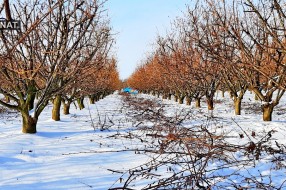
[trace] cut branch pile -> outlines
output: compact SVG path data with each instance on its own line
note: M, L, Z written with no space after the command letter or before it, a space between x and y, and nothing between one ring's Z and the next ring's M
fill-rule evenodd
M131 132L137 135L132 135L133 138L143 139L145 144L145 150L137 150L135 154L145 154L151 158L149 162L129 170L122 174L120 180L122 189L132 188L136 183L145 181L147 185L142 189L281 189L286 188L285 179L281 180L279 184L272 180L275 171L285 168L285 146L273 140L272 135L275 131L270 131L265 133L262 138L254 142L241 127L242 133L249 137L245 144L241 145L235 144L229 142L230 138L236 138L239 142L241 137L236 137L215 133L213 129L217 127L214 119L210 117L206 124L190 126L186 126L182 123L195 117L189 112L181 112L185 113L175 117L167 117L165 111L166 105L159 101L147 99L143 99L130 96L123 97L127 107L132 110L131 115L141 124L136 128L139 129ZM272 163L268 176L258 169L265 163ZM258 137L254 132L250 135ZM253 171L256 171L254 175Z

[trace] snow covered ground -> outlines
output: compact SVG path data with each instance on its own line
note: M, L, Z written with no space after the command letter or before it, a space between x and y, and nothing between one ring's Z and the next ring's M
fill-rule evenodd
M131 111L122 102L121 95L113 94L98 102L94 105L90 105L85 101L86 108L82 110L71 108L70 115L61 115L61 121L57 122L51 120L51 104L44 110L38 122L37 135L21 134L21 117L18 113L0 114L0 189L87 189L106 190L125 182L119 178L123 175L115 171L123 171L133 168L150 161L149 156L142 154L135 154L134 149L142 149L143 145L140 141L127 138L131 131L135 130L136 121L125 114ZM253 100L253 94L247 93L244 99L241 116L234 116L231 99L226 94L226 98L221 98L220 94L217 94L214 114L216 126L221 126L214 129L219 134L224 134L234 138L229 139L230 143L244 145L252 141L256 143L269 131L273 131L271 144L275 147L275 141L282 145L286 145L286 96L275 111L272 122L262 122L261 112L253 112L254 108L259 110L259 103ZM202 108L197 109L193 106L180 105L172 101L164 100L168 114L173 115L183 110L191 110L196 119L184 121L184 125L189 127L208 122L205 117L210 115L206 108L206 104L202 102ZM256 167L251 166L245 171L250 172L250 177L257 172L266 176L273 176L272 183L281 184L286 178L285 167L273 171L274 164L267 161L267 156L264 159L256 162ZM141 189L147 181L137 181L135 189ZM154 99L154 97L140 94L136 96L147 99ZM244 138L239 138L240 134L244 134ZM285 166L285 159L280 162ZM255 132L255 136L250 135Z
M112 173L109 169L113 170L136 166L139 160L144 161L140 156L134 157L134 152L112 152L120 149L129 144L126 142L122 143L120 139L109 138L109 136L127 131L130 125L124 116L121 112L121 101L119 95L112 95L98 102L94 105L89 105L89 109L77 110L73 107L71 110L71 115L61 116L61 121L57 122L51 120L50 115L52 107L48 106L40 117L38 125L38 133L34 135L21 134L21 120L18 114L2 115L0 123L0 189L102 189L106 189L110 188L120 176ZM100 131L99 116L102 124L106 120L106 126L110 126L109 130ZM95 131L92 125L91 116L96 129ZM116 123L116 126L109 122L109 119Z

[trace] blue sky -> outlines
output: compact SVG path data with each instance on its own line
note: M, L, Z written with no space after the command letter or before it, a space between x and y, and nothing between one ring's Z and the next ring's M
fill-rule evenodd
M111 18L111 24L115 32L118 32L116 39L117 43L115 49L118 60L118 67L121 79L125 79L130 76L142 59L146 58L147 52L151 52L152 45L155 41L157 34L164 34L166 30L170 28L170 22L174 20L177 16L181 16L182 12L186 10L186 4L190 4L191 0L109 0L105 5L106 9L108 9L110 20Z

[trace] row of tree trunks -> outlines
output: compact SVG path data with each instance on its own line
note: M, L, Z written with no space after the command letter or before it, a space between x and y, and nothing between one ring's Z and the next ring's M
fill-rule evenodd
M230 95L234 100L235 112L236 115L240 115L241 113L241 107L243 96L242 97L238 97L236 98L231 92ZM186 105L191 105L192 98L188 96L184 96L177 94L178 95L174 95L174 100L180 104L183 104L184 99L186 101ZM210 96L209 98L206 98L206 102L207 104L208 110L214 110L214 102L213 97ZM196 108L200 108L201 106L201 98L195 98L195 106ZM172 96L172 94L169 94L168 99L170 100ZM224 92L221 93L224 94Z
M32 117L29 113L29 111L33 106L30 105L34 105L35 98L34 94L32 94L32 98L28 98L30 99L24 104L28 106L22 106L24 107L20 110L22 117L23 122L22 127L22 132L24 133L28 133L32 134L37 132L36 130L37 120L38 122L38 117ZM63 102L63 114L66 115L70 114L70 106L72 102L71 100L64 101L61 95L56 95L52 102L53 102L52 117L53 121L60 121L60 111L61 105ZM96 99L97 101L101 98L108 94L101 94L96 96L91 96L90 103L94 105ZM77 102L80 110L84 109L85 108L84 103L84 97L82 97L77 99Z
M266 104L262 106L263 114L263 120L266 121L271 121L272 119L272 115L274 106L271 104ZM234 100L235 114L236 115L241 115L241 107L243 96L245 92L242 92L239 96L235 96L231 93L230 93ZM188 96L179 95L177 92L174 97L176 102L180 103L178 104L183 104L184 98L186 101L186 105L191 105L192 98ZM212 98L211 96L207 98L207 104L208 110L214 110L214 103L213 96ZM195 98L195 106L196 108L200 108L201 106L201 98ZM172 94L163 94L162 98L165 99L169 99L169 101L172 97ZM153 92L151 93L156 95L156 93ZM160 93L157 93L157 97L158 95ZM224 94L224 92L221 93Z
M28 133L32 134L37 132L36 129L38 118L37 116L32 117L29 113L29 110L33 107L35 99L35 94L32 94L31 98L29 98L21 110L20 110L22 117L23 122L22 127L22 132L24 133ZM63 102L63 114L66 115L70 114L70 106L72 102L71 100L64 101L61 95L56 95L52 102L53 102L52 117L53 121L60 121L60 111L61 105ZM85 108L84 103L84 97L82 97L77 99L77 102L80 110L84 109ZM95 100L98 100L108 94L101 94L99 95L95 96L91 96L89 97L93 99L90 99L91 103L95 103Z
M162 99L165 99L172 100L172 97L174 97L174 101L180 103L178 104L183 104L185 99L186 106L187 105L191 105L192 99L193 99L192 96L186 96L179 93L175 93L174 95L171 93L162 93ZM199 97L195 97L195 106L196 108L200 108L201 106L201 96L197 96ZM214 108L213 104L213 100L209 100L208 107L211 111ZM159 94L154 91L150 91L152 92L146 92L146 93L157 97L158 95Z
M62 95L57 95L53 100L52 118L53 120L58 121L60 120L60 112L61 104L63 104L63 114L66 115L70 114L70 106L72 102L73 101L69 100L65 101L61 96ZM105 97L108 93L99 93L95 95L90 95L89 98L90 104L95 104L95 102L100 100L100 99ZM81 97L76 100L79 108L81 110L85 108L84 101L84 97ZM31 100L34 101L34 100L35 99Z

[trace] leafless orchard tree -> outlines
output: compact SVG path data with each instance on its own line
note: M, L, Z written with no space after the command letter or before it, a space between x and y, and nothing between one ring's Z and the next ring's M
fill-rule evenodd
M244 10L244 21L241 25L242 35L236 38L241 48L240 49L244 56L244 64L248 66L253 70L257 72L257 75L261 78L257 79L258 85L251 85L251 88L256 94L262 102L263 116L264 121L272 121L272 114L274 107L278 105L281 98L285 91L285 49L285 35L286 29L285 24L286 18L284 12L285 8L285 3L276 0L267 2L259 1L258 2L247 0L244 4L243 8ZM254 48L257 51L253 51Z
M185 32L190 38L194 40L196 44L205 55L201 55L210 61L210 66L217 70L217 73L220 79L217 84L218 84L229 91L234 102L235 112L236 115L240 115L241 111L241 103L245 93L248 88L248 84L241 72L241 67L238 63L238 56L239 52L236 47L236 45L228 31L228 28L232 22L236 21L236 17L232 14L233 7L229 6L222 1L215 2L213 1L206 1L201 5L197 4L196 8L189 7L185 19L181 25L185 28ZM202 17L199 15L205 15ZM189 25L193 26L195 27L190 27Z
M170 34L157 40L158 48L156 53L160 55L159 60L169 72L164 76L165 84L173 84L171 90L174 95L181 101L187 96L195 98L196 94L202 94L206 97L209 109L213 110L213 96L218 88L228 89L234 102L235 112L238 116L241 111L241 103L244 95L247 89L253 91L262 103L263 121L272 121L272 114L274 107L278 105L281 98L285 92L285 21L286 17L284 11L286 7L284 3L280 1L253 1L249 0L245 1L215 1L203 0L197 2L195 7L189 7L184 17L176 21L177 25ZM199 88L192 88L195 86Z
M271 121L274 107L279 104L279 102L285 91L285 54L283 52L285 48L285 18L283 15L283 9L285 9L285 5L281 2L277 1L266 2L262 1L254 1L248 0L237 4L235 0L231 5L225 2L218 6L218 3L207 1L210 6L210 10L216 19L216 24L222 28L227 37L224 39L231 43L231 47L234 47L234 51L232 62L228 62L237 73L236 76L245 81L244 84L258 96L262 103L263 119L265 121ZM246 88L241 88L242 93ZM219 54L214 54L217 58ZM219 43L222 45L227 43Z
M169 75L165 77L168 78L170 82L173 81L174 85L175 96L177 96L181 104L185 97L188 105L194 97L197 103L197 107L200 107L200 99L204 96L206 97L209 111L214 109L213 101L215 93L221 82L221 72L220 74L221 67L209 52L205 50L202 42L213 42L211 32L215 30L206 20L210 19L210 15L202 11L197 11L196 19L193 14L189 14L190 18L184 19L177 19L175 26L172 32L164 38L162 37L157 40L159 54L166 58L161 61L164 66L169 69ZM202 20L198 20L198 15L203 16Z
M22 131L25 133L36 133L36 126L39 115L45 107L50 99L54 97L54 119L57 120L57 114L59 109L60 97L66 86L72 84L81 77L91 68L98 67L98 63L93 61L98 54L105 54L109 51L112 40L109 26L102 8L104 2L98 1L81 1L77 0L69 1L60 0L56 1L37 1L5 1L5 13L8 20L11 18L21 20L22 28L18 31L1 31L1 68L0 72L2 85L0 87L0 93L10 98L12 102L8 103L0 100L0 104L20 112L23 119ZM37 94L38 98L34 105L34 101ZM8 4L11 8L6 8ZM28 112L33 108L33 112Z

